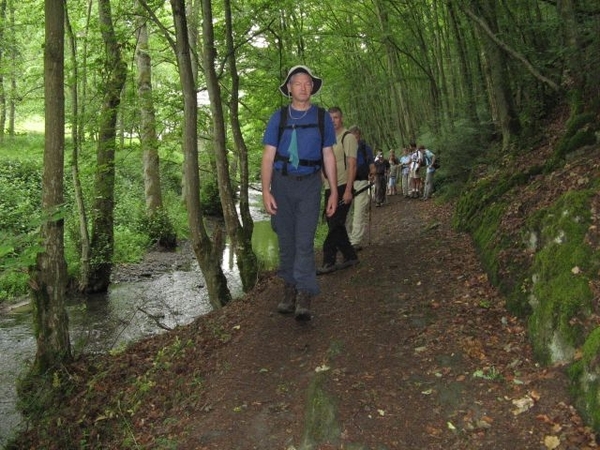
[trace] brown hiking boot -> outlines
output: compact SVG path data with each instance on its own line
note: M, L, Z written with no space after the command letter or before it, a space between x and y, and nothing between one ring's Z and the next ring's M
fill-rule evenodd
M313 297L313 294L303 291L299 291L296 297L295 316L296 320L303 321L307 321L311 320L311 313L310 311L311 301Z
M294 313L296 305L296 298L297 292L295 286L289 283L285 283L284 288L283 297L277 307L277 311L282 314L289 314Z

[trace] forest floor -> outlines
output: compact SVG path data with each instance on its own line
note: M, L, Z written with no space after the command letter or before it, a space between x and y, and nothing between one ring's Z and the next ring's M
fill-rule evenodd
M568 395L569 383L563 366L543 367L535 362L527 335L527 324L505 310L505 301L489 283L469 237L451 229L451 205L391 196L383 207L372 208L369 242L359 254L360 265L320 277L322 293L313 303L313 320L304 324L274 311L283 285L272 273L266 274L251 293L220 310L212 312L189 325L136 344L118 355L84 358L69 368L74 387L53 422L57 425L50 429L33 428L22 436L17 448L106 448L260 450L327 449L408 449L415 450L456 449L597 449L596 436L584 424ZM171 254L150 255L144 273Z

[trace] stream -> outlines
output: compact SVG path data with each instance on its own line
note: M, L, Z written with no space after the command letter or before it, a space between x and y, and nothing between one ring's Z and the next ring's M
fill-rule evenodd
M129 343L187 324L211 310L202 275L194 258L187 270L178 268L145 280L112 284L106 294L89 296L67 300L71 343L74 354L84 353L104 353L116 348L124 347ZM30 306L28 305L0 315L0 418L0 448L4 447L20 426L22 419L16 408L17 396L15 383L34 358L36 349ZM276 237L270 228L270 222L264 219L254 223L253 247L260 260L273 263L277 257ZM243 294L240 278L230 248L225 246L222 265L232 295L235 299Z

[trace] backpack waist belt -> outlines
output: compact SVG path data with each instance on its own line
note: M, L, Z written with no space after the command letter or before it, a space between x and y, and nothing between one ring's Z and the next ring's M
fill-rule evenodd
M321 166L323 164L321 159L317 160L299 159L299 165L307 167L316 167L315 173ZM278 152L276 152L274 162L280 161L284 162L283 166L281 171L283 175L287 175L287 164L289 161L289 156L285 157Z

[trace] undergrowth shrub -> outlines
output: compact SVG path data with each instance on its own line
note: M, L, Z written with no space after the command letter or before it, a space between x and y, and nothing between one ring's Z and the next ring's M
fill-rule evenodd
M6 232L17 234L26 233L32 230L32 225L38 221L32 220L39 215L41 200L42 168L40 162L15 160L4 160L0 166L0 229Z
M491 135L488 129L464 119L456 122L452 127L447 127L439 133L426 131L419 137L418 144L422 144L440 158L441 166L435 173L434 180L436 190L441 195L447 198L457 198L471 176L473 168L488 158Z

